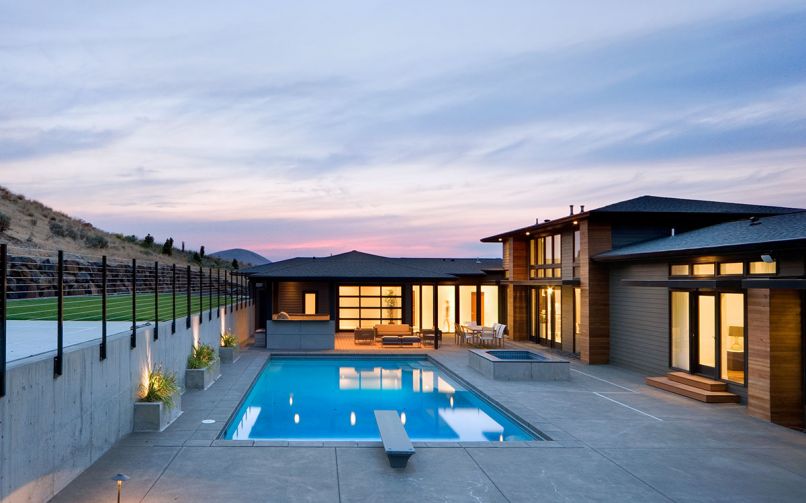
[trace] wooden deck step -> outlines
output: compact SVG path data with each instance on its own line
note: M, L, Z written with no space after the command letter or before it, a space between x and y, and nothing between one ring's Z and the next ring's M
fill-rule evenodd
M689 374L684 372L671 372L666 375L670 380L694 387L709 391L727 391L727 387L726 383L701 376Z
M739 403L740 397L732 393L725 391L710 391L671 380L667 377L647 377L646 382L648 385L703 402L708 403Z

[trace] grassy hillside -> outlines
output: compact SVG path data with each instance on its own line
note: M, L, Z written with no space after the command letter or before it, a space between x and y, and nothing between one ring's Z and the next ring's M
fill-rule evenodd
M108 233L82 220L73 218L33 200L0 187L0 243L7 243L15 248L15 253L20 253L19 248L29 248L33 250L59 250L80 255L95 256L105 255L119 259L129 259L134 258L145 261L159 261L166 264L190 265L198 265L193 256L193 251L182 252L174 247L171 256L162 253L162 243L147 243L140 237ZM202 259L202 265L206 267L230 267L230 262L207 256ZM178 244L182 237L176 237Z

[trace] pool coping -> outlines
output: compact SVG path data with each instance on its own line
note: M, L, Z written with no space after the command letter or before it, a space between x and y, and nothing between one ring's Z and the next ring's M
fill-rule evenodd
M379 448L383 446L382 441L316 440L288 440L272 439L260 440L226 439L222 437L256 384L266 367L271 363L272 357L287 357L304 359L312 357L330 359L346 358L369 359L385 358L402 360L416 358L421 358L428 361L446 373L458 383L474 393L483 401L495 407L509 419L538 439L534 440L519 440L502 442L486 441L448 441L444 442L412 441L414 448L512 448L551 447L577 447L576 441L566 446L564 442L554 439L460 376L441 362L424 353L400 353L378 354L354 353L321 353L285 351L281 352L270 352L267 358L214 438L208 446L222 447L356 447Z

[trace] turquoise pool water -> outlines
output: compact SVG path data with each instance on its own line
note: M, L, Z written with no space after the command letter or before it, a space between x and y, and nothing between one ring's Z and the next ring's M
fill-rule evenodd
M225 431L224 439L302 440L380 440L374 414L375 409L397 410L408 434L413 441L491 441L534 440L539 439L517 424L498 409L463 387L426 359L304 357L273 357L262 372Z

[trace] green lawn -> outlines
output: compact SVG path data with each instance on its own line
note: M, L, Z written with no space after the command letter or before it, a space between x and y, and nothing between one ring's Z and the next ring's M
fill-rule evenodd
M57 320L57 299L53 297L33 299L9 300L7 304L7 320ZM66 296L64 300L64 319L68 321L101 321L101 296ZM130 321L132 316L132 294L107 296L107 321ZM137 293L137 321L154 321L155 298L153 293ZM191 313L197 313L201 310L206 310L217 306L217 297L214 292L212 303L206 293L201 300L198 294L191 295ZM161 294L159 298L159 320L164 321L173 319L171 294ZM183 294L176 294L176 317L183 317L187 315L187 296ZM223 305L227 299L223 295L221 299Z

